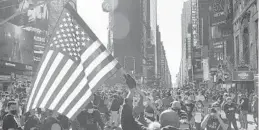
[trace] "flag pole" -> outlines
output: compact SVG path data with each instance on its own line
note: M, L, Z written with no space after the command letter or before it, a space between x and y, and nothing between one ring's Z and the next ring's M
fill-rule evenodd
M27 9L20 12L17 12L15 13L11 16L4 20L0 22L0 26L6 23L10 20L17 16L27 12L32 9L43 4L46 4L52 1L50 0L44 0L46 1L33 5L35 6L32 6Z

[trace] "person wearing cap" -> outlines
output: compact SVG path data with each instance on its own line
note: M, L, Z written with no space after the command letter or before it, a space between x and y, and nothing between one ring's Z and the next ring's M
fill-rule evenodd
M220 113L219 109L220 111L220 104L216 102L212 104L212 108L210 110L209 114L207 114L201 123L201 129L212 130L227 130L228 128L228 126L221 117Z
M227 97L226 100L226 102L223 108L225 109L223 109L225 113L228 120L228 124L229 128L227 129L231 130L231 122L235 130L238 130L237 124L236 120L235 113L237 109L237 108L236 104L232 102L232 98L231 97Z

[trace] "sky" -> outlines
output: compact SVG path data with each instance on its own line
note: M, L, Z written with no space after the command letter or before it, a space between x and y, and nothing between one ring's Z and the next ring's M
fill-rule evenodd
M159 27L160 25L161 38L163 42L165 49L169 67L172 77L172 81L174 84L176 80L176 76L179 71L181 57L181 14L184 0L158 0L157 20ZM107 44L108 42L108 29L107 31L108 23L108 13L103 12L102 9L102 1L104 0L77 0L77 9L79 14L84 20L91 28L98 37L102 43Z

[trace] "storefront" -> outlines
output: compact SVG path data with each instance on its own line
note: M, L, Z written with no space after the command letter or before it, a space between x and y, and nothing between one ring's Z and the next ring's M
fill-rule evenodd
M11 88L8 86L12 85L13 82L20 83L30 81L33 75L32 73L33 67L31 65L27 65L19 63L12 62L8 61L0 60L0 91L11 91Z
M232 75L232 80L235 84L236 82L236 88L238 91L247 92L247 94L249 94L253 93L255 89L254 84L254 72L252 71L234 71Z

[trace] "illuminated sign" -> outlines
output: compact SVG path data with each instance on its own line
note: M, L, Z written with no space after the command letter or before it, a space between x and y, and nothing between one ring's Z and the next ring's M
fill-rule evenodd
M192 29L193 45L193 46L198 48L199 46L200 48L199 39L199 22L198 7L198 0L192 0L191 3L191 15Z
M232 80L235 81L253 81L254 79L254 73L251 71L234 71L232 77L233 75Z
M217 25L226 23L226 18L227 18L225 10L226 6L225 7L226 1L227 0L213 0L212 7L212 18L211 22L212 26L216 26Z

